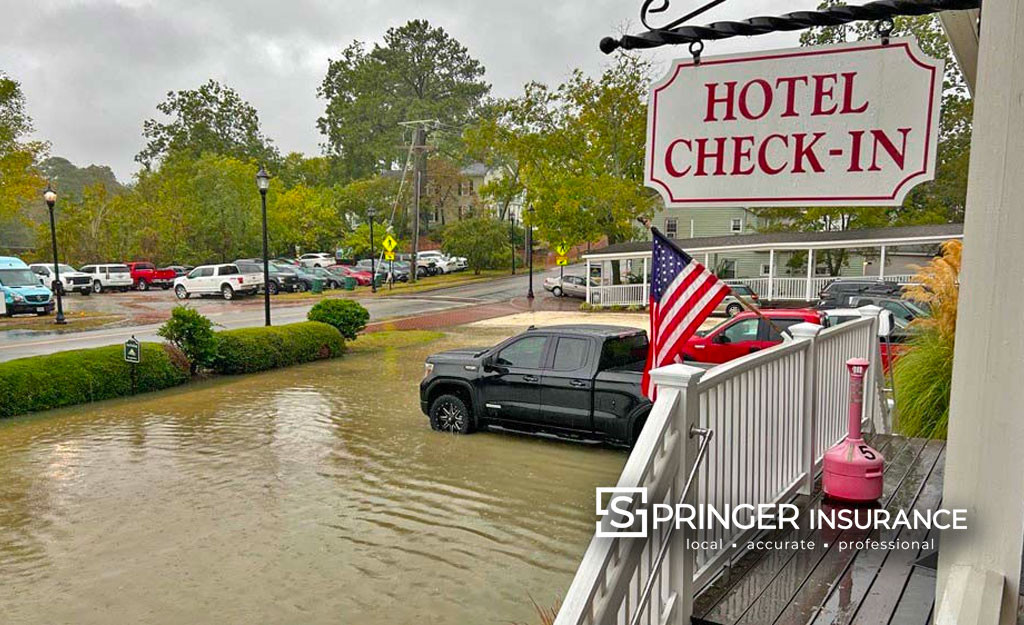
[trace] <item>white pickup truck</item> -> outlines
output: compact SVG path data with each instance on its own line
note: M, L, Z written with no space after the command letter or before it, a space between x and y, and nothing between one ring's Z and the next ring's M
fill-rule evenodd
M240 294L254 294L258 292L263 283L263 273L243 273L236 264L220 264L218 265L204 265L197 267L184 276L176 278L174 282L174 292L178 299L186 299L194 294L202 296L219 294L226 300L230 300Z

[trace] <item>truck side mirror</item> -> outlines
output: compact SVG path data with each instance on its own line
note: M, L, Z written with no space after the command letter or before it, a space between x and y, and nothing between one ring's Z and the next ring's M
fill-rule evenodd
M728 344L732 342L729 337L723 333L713 337L712 342L718 344Z
M484 371L490 373L495 373L499 375L506 375L510 372L508 368L494 363L492 358L487 360L486 360L483 366Z

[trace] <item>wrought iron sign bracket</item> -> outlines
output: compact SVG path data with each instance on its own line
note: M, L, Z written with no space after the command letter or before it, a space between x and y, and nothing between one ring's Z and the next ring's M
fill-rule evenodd
M641 22L651 30L635 35L625 35L618 39L606 37L600 41L600 50L607 55L617 50L649 49L667 45L691 44L740 36L752 36L781 31L794 31L817 27L842 25L858 21L879 21L878 30L884 41L891 29L893 17L925 15L944 11L977 9L981 8L982 0L878 0L857 6L835 6L817 11L800 11L777 16L762 16L740 21L720 21L701 26L684 25L687 21L721 4L726 0L711 0L696 10L659 28L652 28L648 20L649 14L666 12L671 0L662 0L658 6L652 7L656 0L645 0L641 8ZM699 61L699 50L695 55L691 46L691 53ZM883 33L886 23L889 28Z

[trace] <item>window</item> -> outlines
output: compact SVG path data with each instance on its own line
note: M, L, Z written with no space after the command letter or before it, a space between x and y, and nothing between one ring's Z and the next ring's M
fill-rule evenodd
M676 238L677 232L677 218L665 218L665 233L668 238Z
M725 259L720 262L717 274L719 278L728 280L736 278L736 261L732 259Z
M40 266L33 266L31 269L35 274L43 276L49 276L49 271L47 268Z
M572 371L578 369L584 365L588 351L588 340L581 338L571 338L563 337L558 339L554 358L553 369L560 371Z
M224 276L225 275L235 275L239 273L238 267L231 265L227 265L219 268L218 275Z
M735 343L745 341L753 341L757 339L759 321L756 317L739 321L724 329L720 335L723 343Z
M742 232L743 226L742 222L742 218L737 217L731 219L731 223L730 228L732 233L738 233Z
M771 324L768 324L768 340L772 342L781 342L784 338L780 335L779 330L786 332L787 335L791 336L791 333L787 331L794 325L804 322L803 319L796 318L794 319L772 319Z
M642 370L647 357L648 347L648 339L646 333L642 333L620 338L607 339L604 344L599 365L599 369L603 371L618 368L625 368L635 370Z
M760 266L760 276L766 276L770 275L771 268L769 263L762 263Z
M95 273L95 268L91 266L85 266L80 269L81 272L86 273L92 274Z
M529 368L540 368L545 345L547 341L547 336L531 336L519 340L502 349L497 355L496 363L503 366Z

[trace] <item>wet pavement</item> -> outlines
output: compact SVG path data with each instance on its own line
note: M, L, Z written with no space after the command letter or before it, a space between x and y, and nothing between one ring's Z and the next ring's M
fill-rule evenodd
M424 356L441 349L498 342L508 332L494 329L457 329L440 341L416 347L361 354L256 375L212 380L169 391L0 421L0 621L6 625L255 623L266 624L481 624L536 621L530 598L547 607L563 596L593 530L594 487L613 485L627 456L619 451L502 434L446 435L433 432L419 410L417 386Z

